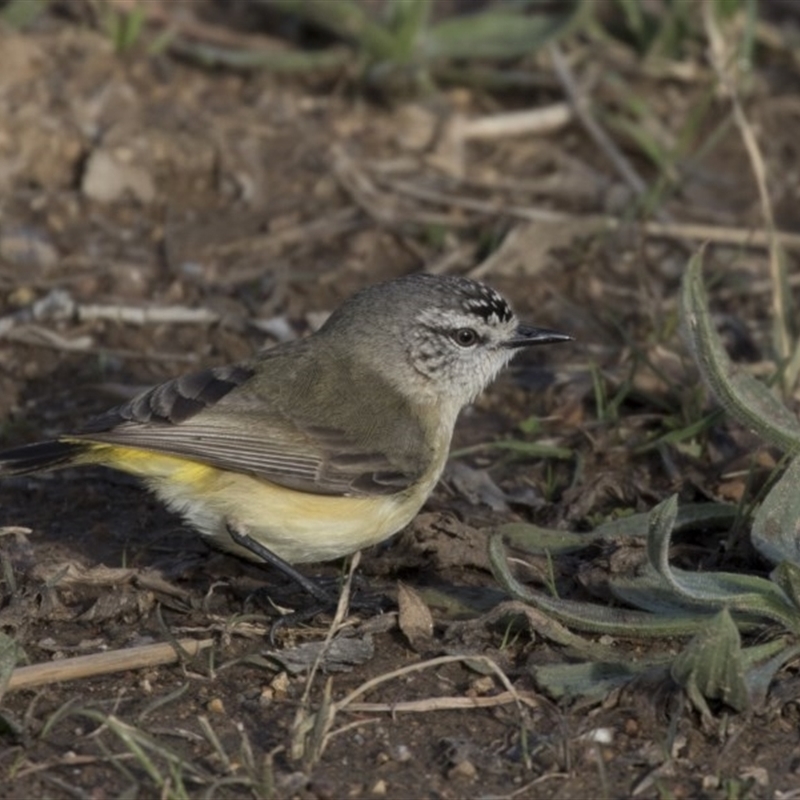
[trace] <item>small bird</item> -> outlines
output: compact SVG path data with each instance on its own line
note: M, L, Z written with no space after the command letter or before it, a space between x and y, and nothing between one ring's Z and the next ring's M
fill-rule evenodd
M457 416L492 380L522 347L571 340L569 335L520 323L503 297L488 286L466 278L416 274L366 288L341 305L318 331L306 338L267 349L238 364L207 369L167 381L92 420L80 431L0 453L0 477L81 465L103 465L136 475L169 507L217 545L253 560L264 560L280 568L316 597L321 590L290 565L338 558L387 539L412 520L434 488L444 469Z

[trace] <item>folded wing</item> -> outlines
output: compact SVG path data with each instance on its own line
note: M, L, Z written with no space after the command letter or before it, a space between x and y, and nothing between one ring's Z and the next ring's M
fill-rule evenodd
M252 474L288 488L319 494L342 495L394 494L410 487L417 480L420 471L399 463L390 453L360 445L355 436L309 412L308 405L288 408L263 388L263 367L260 381L253 381L255 371L252 364L209 369L171 380L100 416L78 434L68 438L120 445L183 457L227 470Z

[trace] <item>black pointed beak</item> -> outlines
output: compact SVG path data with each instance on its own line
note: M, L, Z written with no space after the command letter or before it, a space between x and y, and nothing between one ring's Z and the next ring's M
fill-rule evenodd
M514 348L514 349L529 346L572 341L574 337L553 330L520 324L516 329L512 338L503 343L503 347Z

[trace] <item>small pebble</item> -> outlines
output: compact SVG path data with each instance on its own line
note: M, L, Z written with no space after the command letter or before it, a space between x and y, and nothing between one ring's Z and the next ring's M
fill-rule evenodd
M613 743L614 733L611 728L600 727L589 731L579 737L581 741L607 745Z
M392 749L392 758L399 763L405 763L412 760L413 756L409 748L405 745L399 745Z
M270 686L264 686L259 695L259 699L258 701L261 706L265 706L270 704L274 700L275 694L274 689Z
M45 233L27 228L19 228L4 231L0 236L0 259L14 266L29 268L44 272L55 267L59 261L59 253L47 237Z
M752 780L759 786L763 788L768 786L770 782L769 773L764 767L756 766L746 767L740 771L740 777L745 780Z
M7 295L6 300L9 306L16 308L22 308L31 304L36 299L36 291L30 286L23 285L15 288ZM0 258L2 258L2 254L0 251Z
M279 787L282 792L282 796L292 796L307 788L309 784L309 777L305 773L298 771L282 775L278 781Z
M492 691L495 687L495 682L493 677L489 675L485 675L477 678L471 682L470 686L467 692L467 696L483 696Z
M475 779L477 775L477 769L471 761L467 760L464 760L459 762L448 771L448 778L453 779L465 778L470 779Z
M274 693L274 697L277 699L285 699L288 694L290 683L289 674L285 672L281 672L269 683Z
M330 781L322 780L313 780L309 787L310 791L316 796L317 800L336 800L336 798L340 796L334 783Z
M714 775L705 775L702 779L702 787L704 791L708 791L713 790L718 788L720 784L720 780L718 776Z
M387 792L388 786L385 780L379 779L372 787L370 791L372 795L379 796L384 796Z
M207 710L212 713L219 714L225 714L225 710L223 702L220 698L213 698L208 702L207 706Z

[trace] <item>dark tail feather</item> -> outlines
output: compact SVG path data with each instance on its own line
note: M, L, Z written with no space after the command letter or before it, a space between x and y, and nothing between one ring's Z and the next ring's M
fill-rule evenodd
M23 474L54 469L66 466L73 461L74 457L86 449L81 443L55 440L51 440L19 447L0 452L0 476L5 475Z

